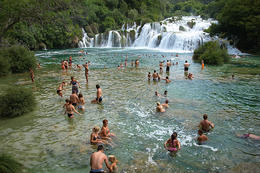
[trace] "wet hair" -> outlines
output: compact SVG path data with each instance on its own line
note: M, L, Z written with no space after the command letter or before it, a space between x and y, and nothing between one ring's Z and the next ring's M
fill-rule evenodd
M205 121L208 117L208 115L206 114L205 115L204 113L203 118Z
M178 135L176 134L178 133L174 132L173 133L171 136L172 143L175 139L176 139Z
M72 92L73 94L77 92L75 91L74 89Z
M64 81L61 83L66 84Z
M71 76L71 80L75 79L73 78L75 77Z
M156 73L156 70L154 70L154 73Z
M109 161L113 163L117 161L114 155L109 155L108 157Z
M187 60L184 62L187 63Z
M65 101L66 103L70 103L68 102L71 100L67 99Z
M168 104L169 103L168 99L164 102Z
M167 77L166 75L166 79L169 79L168 75Z
M155 103L157 104L158 107L160 104L160 102Z
M80 93L78 96L80 98L84 96Z
M198 134L201 135L203 134L203 131L202 130L198 130Z
M98 85L97 83L96 88L99 89L100 87L99 83Z
M104 150L104 146L102 145L98 145L97 151Z
M73 101L69 100L69 104L72 104L72 102Z
M150 74L150 72L147 73Z
M93 129L94 132L97 132L101 129L97 126L95 126Z
M169 91L165 90L164 93L165 94Z
M108 123L108 121L109 120L105 119L103 120L103 124Z

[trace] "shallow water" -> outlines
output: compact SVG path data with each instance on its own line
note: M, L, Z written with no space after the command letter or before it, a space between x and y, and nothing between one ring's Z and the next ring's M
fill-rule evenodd
M260 135L260 75L260 57L248 56L244 58L232 60L232 63L221 67L207 66L202 71L200 64L192 63L191 54L179 54L179 57L175 57L175 53L136 49L100 49L88 48L88 55L83 56L79 53L80 49L63 50L40 52L35 52L43 68L36 71L36 82L32 84L29 78L29 74L14 75L0 79L0 85L2 89L14 84L20 84L32 89L36 96L38 104L34 112L17 118L0 121L0 150L12 155L20 161L32 172L85 172L90 170L89 156L97 149L89 144L91 129L96 125L102 126L102 119L109 119L109 129L118 136L114 141L115 146L107 147L106 154L115 154L119 162L119 172L236 172L244 170L255 172L260 169L260 142L256 141L237 138L236 133L251 133ZM64 98L70 97L71 86L66 86L65 97L60 99L55 92L61 80L70 81L70 76L74 76L81 84L80 90L83 94L86 101L86 109L83 115L76 115L73 120L69 120L62 109ZM170 59L180 64L171 67L170 74L171 83L167 84L163 80L157 83L147 81L147 71L159 70L158 61ZM197 136L197 126L204 113L208 114L210 119L216 126L212 132L208 133L209 141L203 146L198 146L193 139ZM60 68L60 61L70 56L72 55L74 64L82 64L87 61L91 61L89 79L89 85L85 81L84 70L79 71L75 68L66 74ZM182 148L175 157L164 150L163 144L170 136L173 131L177 132ZM156 101L164 102L166 98L162 97L157 98L153 95L156 90L163 95L164 90L168 90L168 96L170 108L164 113L155 112ZM95 84L100 84L103 90L104 100L100 105L89 103L95 96ZM185 60L191 62L190 72L194 74L195 79L191 80L184 79L183 66ZM118 70L116 66L123 62L128 53L128 65L126 69ZM141 56L139 68L131 67L131 60L135 60L139 55ZM231 74L235 74L235 79L231 79ZM161 76L166 77L165 72Z

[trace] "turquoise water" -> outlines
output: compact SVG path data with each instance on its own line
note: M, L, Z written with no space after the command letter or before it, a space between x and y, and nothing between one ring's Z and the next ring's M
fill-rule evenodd
M109 129L118 136L114 141L115 147L107 146L106 155L114 154L119 161L119 172L233 172L237 172L246 169L255 173L260 167L260 142L236 138L236 132L241 134L249 132L260 136L260 75L260 57L248 56L238 59L233 59L231 63L221 67L207 66L202 71L200 64L193 63L191 59L192 54L179 54L179 57L174 57L176 53L137 49L102 49L91 48L87 49L88 55L83 56L78 52L82 49L59 50L55 51L35 52L42 68L36 71L36 82L32 84L28 74L14 75L0 79L0 87L4 88L14 83L22 85L32 89L37 98L38 104L34 112L20 117L8 120L0 120L0 150L12 155L20 161L32 172L86 172L90 170L89 156L97 149L89 144L91 129L96 125L102 126L102 119L109 119ZM66 86L63 99L58 97L56 90L61 81L70 81L70 76L74 76L81 84L80 90L83 94L86 101L86 109L83 115L76 115L73 120L69 120L63 110L64 99L70 96L72 86ZM180 64L171 67L170 75L171 83L167 84L163 81L156 83L147 81L147 72L159 71L159 61L169 59ZM205 112L216 126L214 130L208 134L209 140L204 146L198 146L194 139L197 135L197 126ZM90 61L89 84L85 82L84 70L79 71L75 68L65 73L60 69L60 61L72 55L74 65ZM177 132L182 149L175 156L171 156L163 147L164 142L168 139L173 131ZM164 102L166 98L153 96L156 90L161 94L167 89L170 108L164 113L157 113L155 109L157 101ZM104 102L99 105L89 103L95 97L95 84L100 84L103 90ZM183 66L185 60L191 62L190 72L194 74L194 80L184 79ZM124 62L126 54L128 54L128 67L121 70L117 70L117 65ZM135 59L141 56L139 68L131 67L131 61ZM231 79L231 74L235 74L235 79ZM161 76L166 77L165 72Z

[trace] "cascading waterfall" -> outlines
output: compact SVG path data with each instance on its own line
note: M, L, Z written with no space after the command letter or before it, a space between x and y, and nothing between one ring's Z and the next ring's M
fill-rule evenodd
M79 42L79 47L126 47L149 48L156 48L165 50L169 50L183 52L190 52L194 51L197 47L205 42L216 39L217 38L211 38L208 33L204 32L205 29L209 28L210 24L218 22L211 19L204 20L199 16L186 16L179 19L176 17L168 18L160 22L147 23L143 25L137 26L136 23L130 24L123 24L120 30L115 31L115 30L99 34L96 34L94 38L89 38L83 29L83 39ZM226 47L230 47L229 43Z

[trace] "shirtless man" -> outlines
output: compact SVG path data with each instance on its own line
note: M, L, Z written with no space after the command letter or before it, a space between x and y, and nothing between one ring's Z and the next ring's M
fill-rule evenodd
M57 94L62 97L63 97L62 91L64 86L65 86L65 82L62 82L59 86L57 90Z
M89 70L88 65L90 64L87 63L82 66L85 68L85 73L86 81L88 84L88 74Z
M205 135L204 135L202 130L198 130L198 133L199 137L197 139L199 145L201 145L203 142L208 140L208 137Z
M67 73L68 67L68 61L66 60L64 62L64 66Z
M165 79L162 79L166 81L166 83L170 83L172 81L168 79L170 78L168 77L167 75Z
M155 92L155 96L158 96L159 98L160 94L156 91Z
M163 61L160 61L159 64L160 69L160 73L163 73Z
M168 72L169 74L171 63L168 59L167 61L166 66L166 72Z
M73 106L76 107L77 105L78 102L79 104L79 99L77 93L76 95L76 91L73 91L71 95L70 96L70 101L71 101Z
M165 110L162 105L158 102L157 101L157 105L156 110L159 112L165 112Z
M184 71L188 73L188 70L190 65L187 61L187 59L184 64Z
M64 105L66 109L66 113L67 113L69 118L73 118L74 116L74 112L80 115L81 115L75 108L72 104L72 103L70 100L69 102L66 106L66 104Z
M208 118L207 114L204 114L203 117L204 120L201 121L199 125L200 130L205 131L203 132L208 132L209 130L214 128L214 124L206 119L208 119Z
M110 170L108 171L112 171L111 169L111 165L109 165L108 159L106 155L104 153L104 149L103 145L99 145L97 149L97 152L95 152L91 155L90 160L90 164L91 168L90 173L103 173L105 172L103 168L103 164L105 161L106 167Z
M101 103L103 98L102 97L102 89L101 89L99 84L97 84L96 87L97 91L97 95L96 99L92 100L91 103Z
M151 77L151 73L149 71L147 78L148 76L148 81L150 81Z
M162 104L163 109L164 108L168 108L170 106L168 105L169 101L167 100L166 99L165 103Z
M153 81L156 81L157 77L158 77L155 69L153 75L152 73Z
M138 67L139 65L139 60L137 58L135 61L135 67Z

